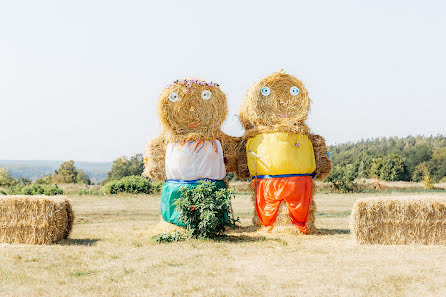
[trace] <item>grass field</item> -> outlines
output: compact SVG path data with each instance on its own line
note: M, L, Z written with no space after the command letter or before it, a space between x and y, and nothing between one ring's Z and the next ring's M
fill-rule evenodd
M236 215L241 217L242 227L228 233L228 237L217 242L201 240L193 240L159 245L151 237L155 234L154 227L159 223L159 196L144 196L94 197L78 196L71 197L76 216L74 230L69 239L55 245L45 246L16 245L0 244L0 296L171 296L440 296L446 296L446 246L360 246L354 243L349 234L349 216L354 200L367 194L346 195L332 194L317 194L315 199L318 205L317 224L323 235L297 236L270 234L249 227L252 208L248 195L238 195L233 204ZM434 193L430 195L446 195L441 193Z

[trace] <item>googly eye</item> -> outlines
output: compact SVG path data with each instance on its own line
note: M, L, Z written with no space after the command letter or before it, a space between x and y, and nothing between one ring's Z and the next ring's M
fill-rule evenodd
M294 96L298 95L299 94L299 90L296 86L292 86L290 89L290 94Z
M262 95L267 96L271 93L271 91L269 87L263 87L261 90Z
M168 97L171 102L175 102L178 101L179 98L178 93L174 92L171 92Z
M207 100L211 98L212 94L209 90L204 90L203 92L202 90L201 96L203 100Z

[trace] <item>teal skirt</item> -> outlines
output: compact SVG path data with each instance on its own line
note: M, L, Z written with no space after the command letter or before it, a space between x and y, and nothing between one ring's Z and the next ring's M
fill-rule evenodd
M180 188L184 187L191 188L195 188L200 182L188 182L170 181L166 181L163 186L161 194L161 214L164 221L174 224L178 226L185 227L183 223L179 221L179 213L175 210L176 206L172 204L180 197L181 193ZM215 182L217 188L227 188L226 184L223 180L219 180Z

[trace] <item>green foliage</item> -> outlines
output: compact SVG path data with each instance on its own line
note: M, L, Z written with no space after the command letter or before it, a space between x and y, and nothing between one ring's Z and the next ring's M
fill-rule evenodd
M185 224L191 235L196 238L216 238L224 233L226 226L234 226L238 219L235 220L230 217L232 213L231 200L234 196L232 189L218 189L215 183L208 181L203 181L193 188L184 187L180 196L175 203L177 210L180 214L179 220Z
M17 184L17 182L10 174L6 168L1 168L0 171L0 186L7 187L13 186L13 185Z
M98 196L103 195L103 194L99 189L93 188L89 188L91 189L80 189L75 193L78 195Z
M70 160L61 164L59 170L55 170L55 171L51 179L51 183L71 183L91 185L91 181L88 175L81 169L77 169L74 164L74 160ZM43 184L48 182L46 177L38 182Z
M398 137L364 140L354 143L347 143L329 147L330 154L334 167L341 166L353 165L357 178L374 178L377 176L382 179L391 181L398 180L414 180L419 181L425 176L420 174L418 165L424 162L428 165L430 174L433 181L437 182L446 175L446 137L442 136L430 137L416 137L411 136L403 138Z
M70 160L65 162L61 164L59 170L56 170L53 175L52 182L57 183L76 183L78 173L77 169L74 165L74 161Z
M174 231L173 233L165 232L166 233L161 233L157 235L152 237L154 239L159 243L164 243L180 241L184 241L186 238L186 234L182 233L184 232Z
M424 162L420 163L416 166L412 176L412 181L418 182L422 181L424 177L428 174L429 174L429 166L427 162Z
M48 175L44 176L36 180L35 183L38 184L46 185L51 184L52 180L52 176L51 175Z
M129 158L125 157L121 157L115 160L113 163L112 169L107 173L107 179L103 181L103 184L107 183L107 182L115 180L119 180L127 176L140 176L144 169L144 163L142 154L137 154Z
M33 182L31 180L22 176L17 179L17 184L24 185L29 185Z
M77 184L82 184L91 185L91 181L88 175L81 169L80 168L77 172L76 181Z
M429 164L431 169L430 172L432 175L432 179L436 182L440 181L442 178L446 176L446 147L441 147L436 149L435 150L431 160Z
M109 182L104 185L104 192L108 194L130 193L133 194L151 194L152 190L151 182L148 180L140 176L129 176L121 178L120 180L114 180Z
M164 185L164 181L153 181L151 182L152 186L152 193L157 194L161 193L163 185Z
M349 164L346 166L334 166L332 172L328 178L326 179L335 190L344 193L352 192L358 189L358 185L355 181L356 176L356 172L353 164Z
M57 184L49 185L39 185L35 184L29 185L23 185L17 184L17 185L10 187L6 189L6 193L9 195L47 195L51 196L58 195L63 195L63 190L59 188Z
M373 178L375 177L379 177L381 173L381 170L383 166L383 159L381 158L373 158L370 165L370 172L369 177Z
M382 167L380 168L380 172L379 177L384 180L389 181L396 181L405 180L406 178L406 170L404 162L404 159L397 155L387 155L382 162Z
M423 179L423 183L424 183L426 189L434 189L434 185L430 175L428 172L424 177Z

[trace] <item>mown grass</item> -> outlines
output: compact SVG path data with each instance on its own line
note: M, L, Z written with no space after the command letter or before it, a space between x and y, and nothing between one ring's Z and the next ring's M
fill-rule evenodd
M237 216L241 217L242 227L229 231L226 237L216 241L189 239L185 241L159 244L153 239L159 219L159 196L75 196L71 198L76 216L74 229L69 239L54 245L42 246L0 244L0 295L7 296L271 296L446 296L446 246L360 246L353 242L349 233L349 213L355 200L372 194L337 195L333 194L317 194L315 199L318 205L317 224L323 234L306 236L293 236L285 234L268 234L249 225L253 208L248 195L238 195L232 204ZM445 195L443 192L431 195Z

